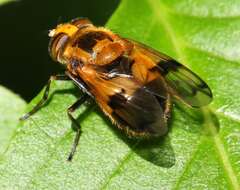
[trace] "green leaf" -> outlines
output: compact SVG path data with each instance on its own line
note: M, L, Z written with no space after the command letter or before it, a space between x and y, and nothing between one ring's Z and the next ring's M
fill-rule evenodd
M15 0L0 0L0 5L3 5L10 2L17 1Z
M0 136L0 157L7 147L11 137L13 135L18 123L18 119L23 112L23 110L25 107L25 102L18 96L12 93L12 92L1 86L0 87Z
M81 115L82 134L76 155L71 163L66 161L74 136L72 125L67 116L66 110L80 95L70 82L54 82L51 89L50 98L46 105L28 120L24 122L12 141L0 164L0 184L3 189L236 189L240 189L240 95L239 81L240 65L240 19L239 15L240 7L240 2L233 0L212 1L204 0L195 1L183 0L162 1L158 0L123 0L107 25L111 29L127 37L143 42L173 57L189 67L203 78L210 86L214 95L214 100L210 106L201 110L191 109L179 103L174 106L173 116L170 125L170 131L166 137L146 142L139 143L129 139L115 128L98 109L87 104L80 109L76 115ZM32 108L40 99L43 94L39 94L29 106L28 110Z

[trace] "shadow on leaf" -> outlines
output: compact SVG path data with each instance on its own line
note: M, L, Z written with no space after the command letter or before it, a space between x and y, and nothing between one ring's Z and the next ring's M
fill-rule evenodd
M172 148L170 139L168 135L156 138L142 139L129 138L126 134L111 123L109 119L105 116L99 107L95 103L91 98L89 101L85 102L84 105L87 103L86 109L82 112L76 117L78 122L80 123L95 109L97 114L104 119L106 125L121 139L137 154L142 158L147 161L157 166L166 168L170 168L175 165L176 160L173 148ZM196 124L189 128L181 126L183 129L191 133L203 133L204 135L208 134L208 128L204 127L206 122L206 118L205 114L208 113L208 120L210 119L215 128L219 129L219 123L218 119L215 114L210 111L204 112L204 109L196 109L190 108L180 103L176 103L174 107L175 107L174 111L172 112L172 116L168 124L169 131L172 131L173 122L175 119L175 111L180 113L180 117L187 121L191 120L191 122ZM78 98L82 95L80 91L75 89L78 87L71 87L73 88L61 89L52 92L49 97L47 101L43 106L47 106L56 94L71 94ZM74 123L72 123L72 130L76 131Z
M202 133L202 135L211 135L213 134L209 132L209 126L208 128L209 122L211 123L211 127L213 127L217 134L219 132L220 124L218 119L216 115L206 107L200 108L192 108L180 102L176 102L175 105L176 110L180 113L181 113L181 117L184 118L185 121L190 121L195 125L190 128L184 128L184 125L182 128L187 131L191 133ZM172 120L174 120L175 115L173 114Z
M123 131L118 129L117 127L113 125L109 119L107 119L107 118L99 108L97 108L96 111L99 116L106 119L104 120L107 126L120 138L137 154L145 160L151 163L160 167L168 168L172 167L175 163L175 157L174 152L171 146L170 139L166 136L159 137L157 138L141 139L129 138Z

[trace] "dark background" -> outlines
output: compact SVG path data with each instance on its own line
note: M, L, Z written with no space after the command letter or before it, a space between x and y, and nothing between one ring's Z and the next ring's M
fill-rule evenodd
M95 25L104 25L117 7L119 2L119 0L47 0L22 0L5 4L0 7L0 57L0 84L8 88L21 95L27 101L31 100L43 87L46 83L50 75L59 73L62 69L59 65L51 60L48 53L48 31L60 23L65 22L77 17L88 17Z

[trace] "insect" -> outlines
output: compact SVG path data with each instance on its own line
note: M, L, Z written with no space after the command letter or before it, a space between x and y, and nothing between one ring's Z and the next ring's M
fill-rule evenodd
M173 59L153 49L133 40L123 38L107 29L102 27L95 27L89 20L84 18L72 20L68 23L61 24L49 32L51 39L49 45L49 53L54 60L66 66L66 70L64 75L59 75L51 76L46 86L44 94L39 103L28 113L21 118L22 120L26 119L37 111L44 103L47 99L50 85L53 80L71 80L85 93L74 104L67 109L68 116L77 127L76 135L74 141L68 160L71 160L76 150L79 140L81 132L81 127L72 114L79 106L89 98L93 98L102 110L117 127L125 131L129 136L140 137L151 137L165 135L168 129L167 124L170 117L172 99L178 99L184 102L191 107L200 107L209 104L212 99L212 93L210 89L204 81L186 67Z

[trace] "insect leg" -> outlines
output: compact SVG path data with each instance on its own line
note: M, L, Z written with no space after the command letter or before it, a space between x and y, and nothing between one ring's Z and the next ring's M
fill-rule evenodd
M73 116L72 113L80 106L86 101L89 96L86 94L84 94L81 98L76 101L73 105L68 108L67 112L69 117L76 127L76 133L75 138L73 143L72 148L67 160L70 161L71 161L76 150L77 145L78 145L81 133L81 127L79 123L77 121Z
M27 119L41 108L41 107L46 101L48 97L49 93L50 86L52 81L55 80L69 80L71 79L67 76L63 74L64 75L54 75L50 77L47 83L43 96L39 102L33 107L33 109L21 117L20 120L25 120Z

